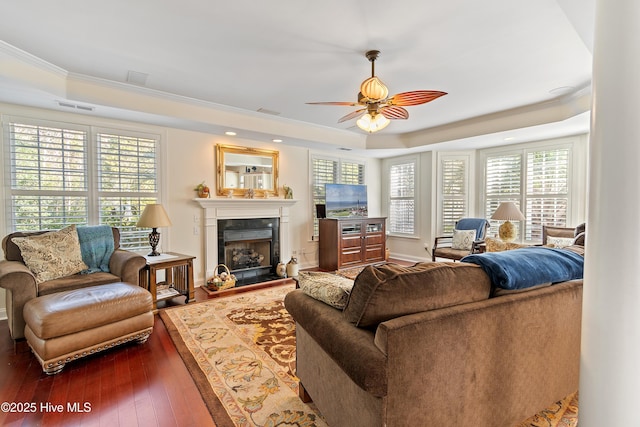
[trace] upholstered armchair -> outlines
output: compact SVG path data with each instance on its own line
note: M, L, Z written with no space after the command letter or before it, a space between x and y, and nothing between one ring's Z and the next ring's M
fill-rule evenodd
M489 226L489 222L483 218L463 218L456 222L454 228L453 235L436 237L435 240L432 253L432 261L436 262L436 258L446 258L454 261L459 260L465 256L470 254L479 252Z
M24 338L25 322L23 316L23 308L27 301L43 295L69 290L116 282L125 282L137 286L139 279L139 272L146 264L145 258L137 253L119 249L120 235L118 228L112 228L113 244L113 250L108 261L108 265L101 270L93 272L86 271L62 277L53 278L49 280L37 279L37 274L26 265L20 248L13 239L18 238L41 235L47 231L27 232L15 232L4 237L2 241L2 247L5 259L0 261L0 287L5 289L6 297L6 308L10 333L14 340Z
M584 246L584 238L586 230L586 224L582 223L576 227L559 227L542 225L542 245L558 247L566 246L574 244L577 245Z

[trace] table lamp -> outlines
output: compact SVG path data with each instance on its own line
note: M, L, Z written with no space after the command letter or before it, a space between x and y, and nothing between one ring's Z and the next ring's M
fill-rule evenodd
M161 204L147 204L137 224L137 227L152 228L152 230L149 236L149 241L152 251L148 256L157 256L161 254L156 249L160 239L160 233L157 232L157 228L171 226L172 224L166 212Z
M514 202L501 202L501 203L490 219L506 221L499 227L499 235L500 239L507 243L515 241L516 236L516 230L514 225L509 221L521 221L526 219Z

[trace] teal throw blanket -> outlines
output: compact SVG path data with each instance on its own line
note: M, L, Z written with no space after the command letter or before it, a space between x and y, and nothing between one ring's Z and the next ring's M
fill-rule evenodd
M460 261L480 265L491 279L493 286L509 290L522 289L546 283L554 283L583 278L584 258L580 255L570 250L545 247L528 247L502 252L494 252L468 255Z
M100 271L109 272L109 262L114 250L114 241L112 228L110 226L103 225L99 226L85 226L77 227L77 231L80 244L82 259L89 268L81 272L87 274Z

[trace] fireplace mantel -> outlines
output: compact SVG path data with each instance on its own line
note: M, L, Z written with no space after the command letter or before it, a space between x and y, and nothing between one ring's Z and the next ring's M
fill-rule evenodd
M195 198L194 201L200 205L204 212L204 230L203 234L204 244L204 259L205 279L212 276L219 262L217 245L218 219L271 218L280 218L280 255L282 260L287 260L291 255L291 246L289 224L289 208L295 204L298 200L273 198L261 199L227 198L219 197L217 198Z

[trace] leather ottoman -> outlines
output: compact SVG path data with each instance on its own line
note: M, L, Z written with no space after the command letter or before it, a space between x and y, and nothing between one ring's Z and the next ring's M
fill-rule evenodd
M153 329L154 321L152 295L143 288L125 283L112 283L40 296L27 302L24 307L25 336L30 347L42 366L45 373L52 374L60 372L67 362L134 340L140 343L145 343Z

